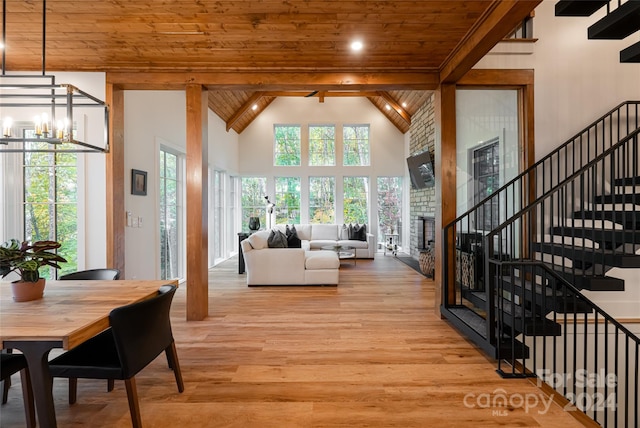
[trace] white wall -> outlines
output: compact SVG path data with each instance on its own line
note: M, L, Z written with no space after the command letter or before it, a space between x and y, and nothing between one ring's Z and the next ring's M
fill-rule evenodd
M538 40L533 47L533 55L487 55L474 68L522 68L535 69L535 129L536 159L540 158L577 133L605 113L623 101L640 99L640 64L620 64L619 51L640 40L640 32L621 40L587 40L587 28L605 14L604 8L592 17L554 17L555 1L545 0L536 8L533 23L534 35Z
M155 279L159 271L159 249L158 216L159 208L158 181L159 144L165 144L183 153L186 151L186 97L184 91L125 91L125 211L132 211L132 216L144 218L142 228L126 227L125 235L126 273L127 279ZM209 139L209 166L234 174L237 172L238 146L237 135L234 131L226 132L225 123L218 117L209 111L208 115ZM131 169L147 170L147 196L131 195L130 188Z
M587 40L587 28L605 14L604 8L594 16L585 18L573 17L554 17L555 2L547 0L542 2L535 11L534 26L534 37L540 38L533 47L533 53L528 55L487 55L475 68L531 68L535 70L535 148L536 160L541 158L614 107L625 100L640 100L640 64L620 64L619 51L640 40L640 33L636 33L623 40ZM625 279L626 292L595 292L586 294L612 315L623 318L640 318L640 269L613 269L608 275Z
M370 206L374 209L377 196L375 189L375 181L378 176L405 176L405 137L370 101L364 98L328 97L321 104L317 98L291 97L279 97L266 108L239 137L240 174L245 175L267 177L267 195L274 195L274 176L300 176L302 193L301 222L308 223L308 176L336 176L336 222L342 222L342 180L344 176L368 176L372 192ZM370 124L371 163L370 167L342 167L342 126L346 124ZM273 124L283 124L302 125L302 167L278 167L273 165L274 139ZM336 125L336 167L308 167L308 125L332 124ZM369 225L377 221L374 213L374 217L369 219Z

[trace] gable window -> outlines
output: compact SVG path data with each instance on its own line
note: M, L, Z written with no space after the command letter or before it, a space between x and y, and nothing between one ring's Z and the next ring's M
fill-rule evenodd
M25 152L23 156L23 211L24 237L25 241L54 240L63 244L57 252L68 261L62 264L59 271L53 268L44 268L40 270L41 277L54 279L58 276L78 270L78 211L77 204L78 190L77 153L41 153ZM35 138L34 130L24 130L25 138ZM27 144L36 150L40 146L49 144L32 142Z
M300 177L275 177L275 188L276 194L275 198L276 212L276 224L300 224L301 190Z
M343 128L343 145L344 149L343 154L343 164L346 166L370 166L370 160L369 125L345 125Z
M335 126L331 125L327 125L325 126L309 126L309 166L335 166Z
M335 223L335 177L309 177L309 215L310 223Z
M274 125L275 146L274 151L274 166L301 166L301 133L300 126L296 125Z
M356 223L360 224L367 223L368 215L368 200L369 188L368 177L344 177L343 182L343 217L345 223Z
M266 177L242 177L241 182L241 202L242 210L241 225L243 230L247 230L248 228L250 217L259 217L261 225L266 226L266 203L264 197L266 194Z

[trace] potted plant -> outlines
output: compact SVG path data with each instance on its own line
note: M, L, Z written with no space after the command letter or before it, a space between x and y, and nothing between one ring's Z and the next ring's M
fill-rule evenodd
M22 279L12 282L12 290L15 301L25 301L38 299L42 297L45 284L45 279L40 277L39 268L45 266L50 266L60 270L59 262L66 262L66 259L52 251L58 248L62 245L55 241L36 241L31 243L25 242L21 242L15 239L11 239L0 246L0 275L3 279L12 272L16 272Z

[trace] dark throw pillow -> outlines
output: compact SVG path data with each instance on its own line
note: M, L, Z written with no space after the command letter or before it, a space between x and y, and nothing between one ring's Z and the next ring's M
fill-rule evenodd
M356 224L353 228L353 233L351 239L355 240L366 241L366 224L360 225Z
M269 248L288 248L286 235L279 231L274 229L270 233L267 242Z
M294 225L292 225L290 229L288 225L286 227L286 233L287 243L289 248L301 248L301 241L298 236L297 233L296 229Z

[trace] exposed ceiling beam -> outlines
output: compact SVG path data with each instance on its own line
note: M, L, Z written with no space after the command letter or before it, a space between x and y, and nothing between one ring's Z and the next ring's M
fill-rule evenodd
M196 83L204 85L210 89L231 90L296 91L306 91L312 88L319 91L376 90L433 90L437 89L439 82L438 72L387 72L383 71L377 72L269 72L262 71L248 72L147 72L141 71L136 73L122 72L107 72L106 81L123 89L152 90L172 90L183 89L188 84Z
M471 29L467 35L445 61L441 69L439 80L443 83L455 83L462 77L499 42L504 37L529 15L532 10L543 0L496 0L487 10L484 17Z
M259 91L251 95L251 96L233 115L226 123L226 131L228 132L239 119L260 99L265 96L263 92Z
M377 94L386 101L394 111L396 111L405 121L409 126L411 123L411 117L404 109L389 93L384 91L381 91Z

